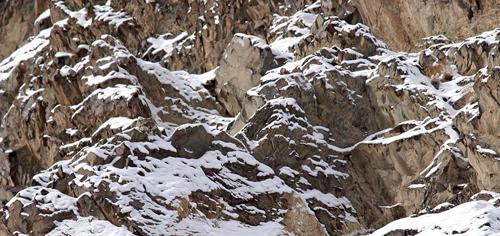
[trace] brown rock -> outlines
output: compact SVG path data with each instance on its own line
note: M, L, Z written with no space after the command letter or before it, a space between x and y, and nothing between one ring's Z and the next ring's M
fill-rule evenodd
M399 0L390 2L382 0L357 0L352 2L359 12L364 23L370 26L374 33L384 41L392 48L396 50L416 50L415 46L422 38L433 35L442 34L453 40L461 40L487 30L490 30L500 25L500 6L496 0L464 1L411 1Z

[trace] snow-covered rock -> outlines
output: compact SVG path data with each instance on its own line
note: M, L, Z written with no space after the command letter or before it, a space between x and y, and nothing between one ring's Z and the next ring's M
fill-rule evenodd
M186 1L115 1L54 0L49 2L36 1L35 33L0 63L0 234L29 235L323 235L363 234L386 235L442 234L499 235L498 208L500 187L500 93L499 28L454 42L443 36L425 38L425 50L410 53L394 51L394 41L407 38L391 38L387 45L376 37L363 22L373 24L359 1L232 1L208 0Z

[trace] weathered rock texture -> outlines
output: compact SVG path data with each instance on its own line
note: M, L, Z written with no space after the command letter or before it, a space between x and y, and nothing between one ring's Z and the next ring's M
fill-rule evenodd
M497 0L419 0L415 1L397 0L355 0L349 2L356 8L360 15L363 22L371 27L375 35L382 39L395 50L413 50L417 49L421 38L439 34L444 35L453 40L458 40L478 34L491 29L500 25L500 2Z
M36 13L28 27L32 27L33 37L12 37L13 45L0 65L0 235L22 234L35 235L339 235L398 235L467 233L471 235L500 234L500 141L500 27L492 15L499 9L492 1L438 1L320 1L202 0L192 1L104 1L54 0L49 2L35 1ZM17 15L24 11L7 0L8 11L0 13L7 25L20 25ZM361 22L367 23L387 44L378 38ZM450 216L467 220L460 224L450 221ZM419 49L415 54L390 49ZM448 23L457 17L457 29ZM436 33L444 35L421 38Z
M0 61L5 58L21 45L23 41L33 34L37 24L43 24L43 19L36 19L48 6L48 0L37 0L35 1L31 0L9 1L0 1L0 7L1 11L0 16L0 35L3 35L0 39Z

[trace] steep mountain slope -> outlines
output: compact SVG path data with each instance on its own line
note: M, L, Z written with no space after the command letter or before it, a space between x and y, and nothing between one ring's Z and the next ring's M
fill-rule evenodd
M498 219L500 168L500 27L496 17L465 33L451 33L451 38L483 32L454 42L443 36L426 37L418 47L417 40L436 31L387 37L389 46L372 34L366 22L382 35L401 24L374 24L366 1L220 1L216 0L108 1L53 0L49 2L36 1L37 6L50 8L36 17L35 34L23 43L0 63L0 208L0 235L344 235L381 235L450 234L485 235L500 234ZM398 52L394 49L426 47L418 52ZM499 6L487 1L488 12L498 12ZM411 36L411 47L401 46ZM450 220L451 215L462 218L461 222ZM447 19L448 9L444 9L442 17ZM380 3L382 11L391 11ZM483 8L487 3L475 1Z
M499 0L429 0L416 1L394 0L350 0L349 3L354 6L363 22L371 27L375 34L397 50L414 50L423 46L421 42L419 42L421 38L432 35L442 35L454 40L460 40L497 27L500 23L499 15L500 15Z

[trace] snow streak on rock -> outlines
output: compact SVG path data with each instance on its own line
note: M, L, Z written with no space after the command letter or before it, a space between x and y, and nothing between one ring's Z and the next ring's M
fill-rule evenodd
M374 36L368 27L356 21L356 12L338 5L339 16L331 16L331 1L233 1L229 4L216 0L168 3L153 1L99 1L89 5L77 0L53 0L38 18L40 22L50 18L50 24L0 63L0 113L2 117L0 133L0 218L0 233L41 235L265 235L416 234L445 234L490 235L499 233L498 211L500 171L500 112L500 86L499 28L454 44L441 37L426 38L429 47L417 53L394 52ZM462 221L451 220L458 215Z

